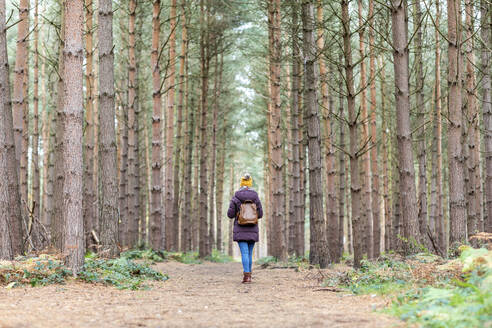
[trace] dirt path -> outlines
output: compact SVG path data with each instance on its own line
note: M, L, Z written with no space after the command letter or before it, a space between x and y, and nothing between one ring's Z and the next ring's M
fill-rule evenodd
M393 327L402 326L400 321L371 311L384 306L385 300L370 296L352 296L342 293L315 291L318 281L306 278L311 275L289 269L254 269L253 276L254 283L246 286L240 283L242 271L240 263L188 265L173 262L159 264L158 268L171 276L170 280L153 284L153 289L148 291L120 291L113 288L79 283L70 283L66 285L35 288L0 289L0 327L191 327Z

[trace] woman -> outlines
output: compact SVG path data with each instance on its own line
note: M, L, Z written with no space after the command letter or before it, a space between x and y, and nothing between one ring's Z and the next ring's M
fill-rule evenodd
M251 274L253 250L255 243L259 241L259 235L258 224L250 225L239 225L238 221L238 217L242 203L246 201L252 201L256 206L258 218L263 217L263 212L260 200L256 191L252 189L252 178L249 174L245 174L241 179L240 188L235 194L231 200L227 214L230 219L234 218L233 240L237 242L241 251L243 270L244 268L243 283L251 283Z

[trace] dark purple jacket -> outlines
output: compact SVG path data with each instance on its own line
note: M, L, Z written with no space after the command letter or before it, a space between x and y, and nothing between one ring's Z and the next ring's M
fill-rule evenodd
M229 208L227 214L230 219L234 218L233 239L235 241L252 241L259 242L259 234L258 225L249 225L247 226L238 224L237 216L239 212L241 204L245 201L249 200L253 201L256 205L258 214L258 218L262 218L263 214L262 206L260 200L256 191L250 188L246 187L241 187L235 194L231 200Z

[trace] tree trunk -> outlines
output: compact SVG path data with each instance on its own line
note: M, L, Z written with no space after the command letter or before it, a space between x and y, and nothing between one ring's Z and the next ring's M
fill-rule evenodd
M386 106L386 94L385 87L386 79L385 68L382 57L380 57L379 65L380 77L381 112L382 114L382 138L381 142L382 152L382 162L383 166L382 170L383 186L384 214L384 224L385 228L384 241L384 247L385 251L389 251L393 247L391 243L392 230L392 224L391 209L389 191L389 178L390 172L388 168L388 152L391 147L390 143L391 139L388 136L388 118Z
M369 36L370 73L370 132L371 144L370 158L371 162L372 184L371 196L372 204L373 236L373 257L377 259L380 255L381 249L381 216L380 212L381 206L379 174L377 138L376 110L376 81L375 77L376 73L376 56L374 46L375 41L374 32L374 0L369 0L369 10L368 14L370 23Z
M208 35L209 9L208 4L205 8L204 0L200 0L201 13L200 48L201 76L201 96L200 105L201 111L200 134L200 172L199 203L200 208L199 215L199 256L203 258L209 255L209 250L207 246L208 237L208 226L207 222L208 206L208 192L207 187L209 182L207 173L208 153L208 140L207 129L208 121L207 117L208 107L208 92L209 58L209 40Z
M441 88L440 69L441 55L439 30L436 27L435 32L436 51L435 49L435 73L434 92L433 115L433 134L432 142L431 189L430 207L429 218L429 225L437 244L441 251L445 252L444 235L445 237L443 217L442 194L442 134L441 111ZM440 7L439 0L436 0L436 12L434 20L437 27L439 27L440 15Z
M46 75L46 65L45 52L42 52L41 77L41 95L42 117L42 142L43 148L42 183L43 181L42 190L42 207L40 220L46 229L47 240L45 240L45 245L49 244L50 240L50 236L49 232L50 228L50 220L52 213L53 181L53 142L54 138L51 138L53 127L51 123L53 121L54 113L53 109L48 110L47 104L46 81L48 79ZM51 86L52 81L49 81ZM49 89L53 90L54 88Z
M129 218L128 213L128 203L127 199L128 191L128 176L127 174L128 166L128 108L127 103L122 103L120 109L121 111L118 122L120 134L120 147L119 188L119 211L120 215L119 230L119 245L127 245L126 232L128 229Z
M179 218L173 216L173 206L174 186L173 175L173 165L174 161L173 157L174 141L174 121L175 99L175 83L176 41L176 0L171 0L170 15L169 57L168 75L167 84L169 89L167 95L166 128L165 179L165 202L164 206L165 214L165 226L166 240L165 244L167 250L174 250L178 248L179 226Z
M0 0L0 109L0 147L0 259L8 260L13 259L14 255L21 253L22 241L19 183L17 171L13 123L10 92L9 69L6 34L6 5L4 0Z
M190 190L186 188L191 185L191 162L190 133L191 135L189 112L188 99L188 40L186 6L186 0L181 0L181 47L179 76L180 80L178 111L178 135L179 140L184 139L178 142L180 150L176 152L177 156L182 159L181 165L182 175L182 187L184 190L184 195L183 202L184 204L182 213L180 213L178 197L180 193L178 188L179 184L175 184L174 205L174 215L180 217L181 227L180 250L184 252L189 250L189 227L188 223L191 216L190 209L188 201L191 201L190 196ZM175 164L174 180L178 182L179 176L179 166ZM182 137L181 128L184 128L184 138ZM184 127L182 122L183 118L179 118L184 116Z
M346 187L345 158L346 154L340 150L338 155L339 167L339 198L338 213L339 217L338 222L339 233L338 231L339 247L338 255L340 259L343 255L344 245L344 226L345 210L346 196L345 198L346 190L345 192ZM339 86L339 109L338 114L341 119L339 127L339 145L341 149L345 149L346 146L345 141L345 122L344 122L346 115L344 112L343 83L342 84L343 79L340 77ZM342 63L344 62L340 53L339 62Z
M151 182L152 186L151 190L150 217L150 243L152 248L156 250L165 249L167 241L168 235L163 235L168 226L163 226L162 222L163 218L162 199L162 164L161 160L162 149L161 118L162 112L160 67L159 66L160 36L160 0L153 0L152 32L152 41L151 64L152 69L153 101L152 130L152 175Z
M305 79L305 90L304 92L308 142L309 162L309 188L310 210L310 263L325 268L329 262L329 256L326 246L326 230L323 211L323 204L321 150L321 140L320 131L319 112L316 94L317 82L317 76L315 68L316 62L316 48L314 32L315 21L313 1L303 1L302 8L303 38Z
M53 215L51 218L51 241L53 246L59 250L62 250L62 245L63 219L62 215L64 175L63 159L64 137L63 135L64 131L62 123L62 118L64 98L64 56L63 54L65 38L65 12L64 3L60 1L61 13L61 19L60 42L58 52L58 75L57 88L56 107L55 124L54 139L55 143L54 152L54 160L53 211Z
M25 142L28 137L28 74L29 70L28 65L28 48L29 26L29 0L20 0L19 5L19 22L17 25L17 37L13 92L12 99L12 106L15 147L19 184L21 200L21 228L19 236L13 235L14 239L23 239L24 232L27 227L27 192L27 161L28 143ZM14 247L15 254L21 250Z
M83 210L86 247L89 247L92 243L91 231L94 227L95 220L94 218L96 214L95 210L96 192L94 189L94 115L93 111L94 97L95 90L94 85L93 54L93 0L85 0L85 6L86 14L85 18L86 24L85 40L86 60L86 73L85 77L86 85L86 94L85 121L86 123L84 135L84 181ZM120 208L121 219L124 220L125 216L122 208Z
M228 253L229 256L233 256L233 228L234 220L229 218L228 223ZM233 197L235 192L234 187L234 181L235 177L234 168L234 163L232 155L230 158L230 195L231 199ZM268 202L265 203L268 204Z
M293 215L290 219L294 221L294 232L295 236L294 247L294 251L297 256L304 256L304 238L302 238L304 233L300 228L301 222L303 218L301 194L301 169L300 165L299 116L300 108L299 104L300 84L301 80L300 73L300 55L298 31L299 27L298 20L298 6L293 4L292 9L292 58L291 103L291 109L292 149L292 164L293 189L292 202L294 206L294 211Z
M352 228L354 256L354 267L359 268L363 257L363 241L362 236L366 222L361 222L360 208L361 202L361 192L358 149L358 119L355 107L355 97L353 69L351 46L350 35L351 37L350 26L350 19L348 7L348 1L342 0L341 3L342 11L342 15L341 19L343 28L344 54L345 60L345 77L347 92L348 123L349 127L350 143L350 172L351 206Z
M334 152L331 139L332 137L330 118L331 112L334 108L331 108L329 98L330 98L328 86L328 81L331 77L331 72L327 72L325 61L322 59L319 60L319 69L321 89L321 104L323 116L325 155L326 184L326 234L330 261L336 263L340 260L339 256L338 221L336 198L336 172ZM323 51L325 45L324 44L323 30L317 27L317 39L316 43L319 51ZM321 0L317 0L317 24L322 27L323 21L323 9Z
M216 53L215 60L215 75L214 98L213 111L212 134L212 146L211 150L212 156L210 166L211 171L210 176L210 206L209 210L210 226L209 225L210 253L213 247L218 248L216 242L217 231L216 230L219 224L220 224L218 215L216 218L214 209L215 203L215 190L216 170L217 162L216 158L217 154L217 128L220 103L220 94L222 86L222 78L223 56L221 54L221 59L219 64L219 55Z
M466 108L465 115L468 121L467 124L466 145L469 156L466 164L468 172L469 180L466 193L468 206L467 221L467 227L468 235L472 235L483 230L482 211L482 194L481 183L480 160L480 140L479 127L480 129L479 115L476 103L477 93L476 95L475 68L474 43L473 39L474 33L473 3L469 0L465 0L466 41L465 44L466 70L466 102L465 104Z
M99 150L101 191L100 202L101 200L100 215L100 239L101 247L99 251L103 256L112 257L119 255L118 242L118 191L116 157L115 109L114 72L113 35L112 19L113 15L112 4L112 0L99 0L98 32L99 39L98 43L99 47L99 102L100 106L99 113L99 142L100 146Z
M82 206L83 176L82 140L83 136L83 59L84 55L83 32L83 2L76 0L65 0L64 4L65 24L64 47L63 51L64 59L63 82L63 110L60 115L63 132L62 165L64 177L63 190L63 204L61 210L63 226L62 249L65 256L65 264L76 274L81 270L84 262L84 233ZM99 23L104 24L101 17ZM100 47L100 51L105 49Z
M38 46L39 42L38 9L39 5L38 0L35 1L34 26L34 66L33 89L33 133L32 138L31 171L32 176L31 189L31 209L32 213L31 218L31 226L34 245L35 249L41 249L43 246L43 241L40 223L40 182L39 159L39 48Z
M359 37L360 69L360 92L361 96L360 103L360 113L362 130L362 134L360 138L362 150L361 161L362 196L361 199L361 208L369 210L361 210L361 219L364 225L364 232L362 236L364 252L367 254L368 258L373 258L373 249L374 243L372 197L370 152L367 148L370 146L369 131L369 120L367 112L367 103L366 90L367 84L366 80L365 47L366 42L364 34L365 29L362 8L362 0L358 0Z
M420 242L429 248L430 245L427 236L427 230L428 226L427 219L427 180L426 176L427 170L426 166L427 164L426 143L425 122L424 87L423 57L422 54L423 43L422 34L423 27L421 23L422 17L421 7L419 1L415 1L414 6L415 24L414 22L415 44L416 48L415 57L416 74L415 75L415 92L417 111L417 156L419 165L418 186L418 217Z
M272 181L271 190L273 197L271 200L273 216L271 220L273 230L271 232L274 244L271 254L281 260L285 259L287 255L287 250L283 233L283 219L285 216L285 193L283 181L284 163L282 158L283 144L281 126L282 110L280 86L281 57L280 22L280 0L270 0L268 2L271 20L271 24L269 24L269 30L272 40L269 51L270 61L270 75L271 83L270 94L271 108L269 129L271 134L271 145L270 168L272 176Z
M217 237L216 246L218 251L222 252L224 248L223 245L222 228L224 219L223 214L224 181L225 169L225 155L226 151L227 129L227 112L224 111L222 115L222 123L220 123L219 132L220 145L219 150L219 155L217 170L217 191L216 202L217 224ZM221 57L221 66L223 59L223 54Z
M481 0L480 4L481 6L481 38L483 42L481 49L481 71L483 72L482 83L482 103L483 119L484 139L485 161L485 180L484 184L485 200L485 210L484 231L488 232L492 232L492 102L491 93L490 60L491 56L490 52L491 42L491 8L489 2L484 0Z
M200 222L199 219L199 196L200 198L199 189L199 183L200 163L199 159L200 153L200 124L201 114L200 101L198 104L198 110L191 115L194 117L194 129L193 138L192 144L194 145L193 156L193 160L192 162L194 166L193 170L192 191L193 191L192 196L192 215L190 218L190 223L192 231L192 250L198 250L199 244L198 238L199 236L199 231L198 231ZM195 108L194 104L196 99L192 96L191 100L191 104L190 108Z
M404 228L404 237L408 240L406 252L414 251L413 247L415 242L419 242L419 233L417 217L418 213L416 195L415 177L410 126L409 72L409 58L407 34L408 26L408 20L406 10L406 0L394 0L392 3L392 30L394 53L395 89L396 111L396 129L398 144L398 158L400 174L400 187L402 211L401 211Z
M460 57L461 47L461 9L460 5L461 1L455 0L447 0L448 18L448 85L449 89L448 98L449 114L448 119L449 123L448 128L448 150L449 172L450 240L450 245L466 242L466 213L464 191L464 170L463 155L461 139L462 125L461 96L462 90Z

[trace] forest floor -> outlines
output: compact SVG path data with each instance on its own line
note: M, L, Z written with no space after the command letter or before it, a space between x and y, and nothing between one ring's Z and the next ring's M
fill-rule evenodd
M155 268L169 275L170 279L164 282L151 282L151 290L133 291L72 281L64 285L51 285L44 287L0 288L0 327L189 327L396 327L405 326L400 320L373 311L387 306L389 299L373 295L356 296L346 292L330 291L320 285L322 279L320 271L254 267L252 284L241 284L242 268L240 263L220 263L186 264L170 261L156 264Z

